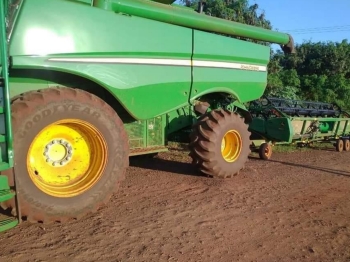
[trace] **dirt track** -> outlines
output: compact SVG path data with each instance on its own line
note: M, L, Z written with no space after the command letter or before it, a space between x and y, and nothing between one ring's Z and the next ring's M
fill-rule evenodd
M51 261L111 261L213 261L350 261L350 152L337 153L324 150L312 150L306 152L274 154L271 162L261 161L253 157L248 162L245 169L239 176L229 180L212 179L196 175L189 163L186 152L176 151L161 154L159 158L143 160L134 159L120 191L114 195L108 206L101 209L99 213L86 217L82 220L48 226L26 223L1 235L0 261Z

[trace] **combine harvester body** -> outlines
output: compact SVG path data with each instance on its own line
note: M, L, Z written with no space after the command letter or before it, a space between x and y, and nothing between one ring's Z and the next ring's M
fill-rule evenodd
M0 0L1 53L0 146L0 197L1 207L14 217L0 219L0 231L10 228L23 218L33 222L64 222L70 219L78 219L88 213L97 211L118 188L125 175L130 156L155 154L167 150L168 141L189 142L190 152L195 167L205 175L223 178L233 177L243 168L250 152L250 144L248 126L251 117L244 103L258 99L265 91L270 50L268 46L233 38L238 37L279 44L285 53L294 53L293 39L287 34L207 16L199 11L179 6L168 0L151 1L145 0Z

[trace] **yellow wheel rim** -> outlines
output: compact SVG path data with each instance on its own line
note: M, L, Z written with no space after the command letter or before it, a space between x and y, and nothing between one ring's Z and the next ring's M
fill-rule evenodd
M264 152L265 156L269 156L270 152L270 149L268 145L264 150Z
M222 140L221 147L221 152L224 159L228 162L233 162L237 160L241 152L242 148L242 140L240 135L237 131L233 130L229 130L224 136Z
M73 119L68 119L53 123L45 128L35 137L30 146L27 156L27 167L29 175L34 184L43 192L49 195L57 197L71 197L81 194L94 186L101 177L107 163L107 145L101 133L93 126L87 122Z

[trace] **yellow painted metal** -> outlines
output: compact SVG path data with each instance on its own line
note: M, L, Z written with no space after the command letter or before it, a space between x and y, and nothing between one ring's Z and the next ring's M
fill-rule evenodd
M240 134L235 130L229 130L224 136L222 140L221 147L221 152L224 159L228 162L233 162L237 160L241 152L242 148L242 140Z
M54 123L46 127L35 137L30 146L27 156L27 167L29 175L34 184L43 192L49 195L57 197L72 197L81 194L94 186L101 177L107 163L107 144L103 136L94 126L87 122L75 119L66 119Z

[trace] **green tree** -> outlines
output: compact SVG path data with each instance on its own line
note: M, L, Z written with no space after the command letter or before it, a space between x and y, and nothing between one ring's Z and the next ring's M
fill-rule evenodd
M348 109L350 108L348 101L350 101L350 45L346 39L339 43L333 42L305 42L296 46L297 55L291 56L285 56L280 52L273 53L269 67L269 74L267 94L277 93L279 89L290 85L297 89L297 93L302 99L327 102L336 102L342 107ZM295 73L288 76L287 71L295 70ZM297 75L299 82L293 80Z
M268 29L272 29L271 22L265 18L265 12L258 13L259 5L257 4L250 5L248 0L206 0L206 14L212 16L228 20L246 24L260 27ZM182 0L181 2L187 6L197 10L199 0ZM234 38L242 39L248 41L259 42L254 40L249 39L245 39L240 37L236 37ZM258 43L268 45L268 43L262 42Z

